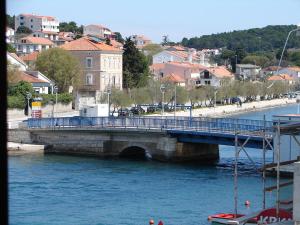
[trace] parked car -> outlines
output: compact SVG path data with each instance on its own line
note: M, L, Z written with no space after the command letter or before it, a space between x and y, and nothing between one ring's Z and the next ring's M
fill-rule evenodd
M132 112L126 108L124 109L119 109L118 112L118 117L125 117L132 116Z
M241 100L239 97L233 97L232 99L231 97L231 103L233 104L235 104L242 101Z
M133 115L138 115L146 113L145 112L145 111L142 107L138 106L134 107L133 106L130 110Z

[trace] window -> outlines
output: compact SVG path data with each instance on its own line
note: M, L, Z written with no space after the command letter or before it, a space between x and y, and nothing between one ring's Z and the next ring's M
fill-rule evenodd
M92 58L91 57L87 57L86 60L86 68L92 68Z
M210 81L205 81L205 85L210 85Z
M25 24L22 22L21 21L20 26L23 26Z
M29 21L33 22L33 19L32 19Z
M91 74L87 74L86 77L86 85L92 85L93 83L93 75Z
M114 75L112 78L112 83L113 87L115 87L116 81L115 77L116 78Z
M33 25L31 25L31 28L33 28Z
M22 20L25 18L22 16L19 18Z
M208 71L204 71L204 79L209 79L209 72Z

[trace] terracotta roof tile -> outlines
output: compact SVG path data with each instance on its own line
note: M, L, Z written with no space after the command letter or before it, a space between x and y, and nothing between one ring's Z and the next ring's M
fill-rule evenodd
M24 72L19 71L21 72L19 73L17 73L16 82L23 81L25 81L31 83L49 83L45 81L37 78Z
M26 64L21 57L19 57L14 53L12 53L8 52L8 54L19 62L25 65L26 65Z
M179 75L174 73L171 73L164 77L164 80L168 80L175 83L184 83L185 81L186 80Z
M206 69L212 74L219 78L233 78L233 74L223 66L218 66L220 67L214 67Z
M27 54L23 56L21 56L22 60L27 61L36 61L39 54L40 53L36 51L34 52L33 52L29 54Z
M298 72L300 72L300 67L296 66L292 66L294 67L287 67L287 69Z
M75 51L112 51L121 52L121 50L114 47L106 44L104 43L95 43L91 41L86 37L82 37L82 38L72 41L61 46L60 47L66 50Z
M26 40L26 43L34 44L49 45L54 45L54 43L48 39L39 37L37 37L28 36L21 39L22 40Z
M286 74L280 74L278 75L274 75L268 78L269 81L282 81L287 80L285 81L290 81L294 80L290 75Z

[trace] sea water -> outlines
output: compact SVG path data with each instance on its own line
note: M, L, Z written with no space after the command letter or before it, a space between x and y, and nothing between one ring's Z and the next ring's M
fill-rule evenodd
M220 161L214 165L161 163L153 161L143 161L111 159L107 160L90 157L84 157L32 154L9 157L9 216L10 224L17 225L62 225L66 224L74 225L78 224L87 225L148 225L150 219L154 219L156 225L160 219L167 225L208 225L207 217L212 214L224 212L234 212L234 184L233 179L234 147L220 146ZM261 175L257 170L262 162L262 151L255 149L247 149L254 163L247 159L246 154L241 154L239 161L238 192L238 212L247 214L262 208L262 180ZM234 116L241 118L262 119L264 113L269 121L274 114L297 113L297 105L286 106ZM275 204L275 193L267 193L266 199L268 207ZM267 178L268 186L275 183L274 178ZM243 205L247 199L251 202L250 208ZM270 151L266 160L271 161L272 155Z

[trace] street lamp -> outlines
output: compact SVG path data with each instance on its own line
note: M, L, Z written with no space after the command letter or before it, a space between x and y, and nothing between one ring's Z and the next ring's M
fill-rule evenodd
M214 107L216 107L216 96L218 92L217 89L214 93Z
M58 87L56 86L53 87L56 97L55 95L55 116L57 112L57 102L58 98L57 100L58 96Z
M294 29L289 32L286 39L283 50L282 51L280 59L277 67L276 73L278 76L279 70L279 68L281 64L284 52L285 51L288 40L291 34L292 33L297 31L296 35L299 36L300 36L300 25L298 25L297 28ZM272 84L267 87L267 89L271 88L274 84L274 82L272 82Z
M164 95L166 88L164 84L161 84L160 89L160 90L162 94L162 104L161 102L162 108L162 112L161 110L162 117L164 114Z
M177 87L176 89L177 86L175 82L175 89L174 104L174 113L175 127L176 125L176 113L177 99Z
M26 92L27 103L28 109L27 111L28 115L28 119L30 116L30 106L29 101L32 97L32 94L30 92Z
M298 25L298 27L290 31L287 36L284 46L284 48L283 48L279 62L276 73L278 75L279 68L281 64L284 52L285 51L288 40L291 34L292 33L298 31L297 34L297 36L300 35L299 30L300 32L300 25Z

